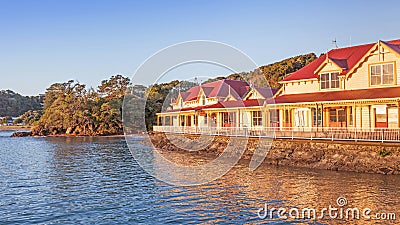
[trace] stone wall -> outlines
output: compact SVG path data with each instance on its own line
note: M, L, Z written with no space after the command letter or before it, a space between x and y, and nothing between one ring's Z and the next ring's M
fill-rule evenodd
M384 143L333 141L288 140L278 139L272 142L271 147L263 163L273 164L280 166L289 166L332 170L341 171L349 171L370 173L391 174L400 174L400 143ZM178 143L186 149L193 149L201 143L202 139L194 135L168 135L169 139L162 133L150 134L150 138L154 146L163 152L174 151L186 151L177 147L172 143ZM233 138L237 144L239 140L246 145L246 149L242 155L242 159L251 159L257 148L266 151L269 140L265 139L249 138L248 140L244 138ZM211 143L201 150L196 152L196 154L212 155L216 156L221 154L232 140L228 137L216 136ZM237 152L244 148L237 145Z

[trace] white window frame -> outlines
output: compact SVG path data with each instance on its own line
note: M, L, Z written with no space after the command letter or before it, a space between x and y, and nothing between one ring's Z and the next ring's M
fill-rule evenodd
M252 111L252 125L255 126L262 126L263 119L262 112L261 110L256 110L258 111Z
M393 62L389 63L385 63L375 64L369 66L369 75L370 85L372 86L389 85L393 85L395 82L395 66ZM383 83L385 74L382 72L384 72L384 68L383 67L387 65L392 65L392 76L391 83ZM378 67L378 66L380 67L379 71L380 83L373 84L372 73L373 67ZM375 74L374 76L376 76ZM387 77L387 74L386 75Z
M341 73L337 72L328 72L324 73L321 73L320 76L320 88L321 90L330 89L339 89L340 87L340 79L339 74ZM323 88L322 85L323 81L322 80L322 76L328 74L328 79L327 84L328 82L328 87ZM332 82L333 82L332 78L332 74L337 74L337 80L338 86L336 87L332 87ZM326 81L323 82L326 83Z

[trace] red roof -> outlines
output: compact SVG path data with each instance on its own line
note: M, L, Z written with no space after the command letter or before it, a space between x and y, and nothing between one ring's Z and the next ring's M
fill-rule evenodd
M327 54L324 54L309 64L297 71L292 73L281 81L289 81L309 79L318 78L318 74L314 73L318 67L325 62L327 56L336 64L343 69L342 75L346 75L365 55L376 43L372 43L363 45L334 49L330 50ZM385 44L390 48L396 52L400 54L400 39L398 40L393 40L385 42L381 41Z
M325 61L328 54L329 59L331 60L344 70L341 75L347 74L361 59L376 43L372 43L370 44L366 44L362 45L343 48L334 49L330 50L327 54L324 54L317 59L312 62L301 69L291 74L281 81L288 81L308 79L318 78L318 74L314 73L317 68L321 66Z
M366 100L373 99L396 98L400 98L400 87L389 87L385 88L374 88L355 90L346 90L323 92L312 93L298 94L290 94L278 96L274 99L270 99L269 104L273 104L274 100L276 104L293 103L316 102L343 101L350 100Z
M181 96L184 101L189 101L197 99L201 88L205 94L207 98L214 97L221 97L226 98L229 94L229 93L237 99L243 98L247 93L251 86L245 81L235 80L228 80L224 79L204 84L190 88L187 92L181 92Z
M400 40L395 40L387 42L382 42L385 44L393 50L399 54L400 54Z

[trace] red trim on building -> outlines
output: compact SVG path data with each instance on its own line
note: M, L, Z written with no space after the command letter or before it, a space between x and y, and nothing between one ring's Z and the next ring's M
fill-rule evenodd
M276 104L292 103L315 102L343 101L350 100L360 100L375 99L400 98L400 87L389 87L385 88L374 88L355 90L347 90L333 91L313 93L297 94L289 94L285 95L277 96L274 100ZM270 99L269 104L273 104L272 99Z

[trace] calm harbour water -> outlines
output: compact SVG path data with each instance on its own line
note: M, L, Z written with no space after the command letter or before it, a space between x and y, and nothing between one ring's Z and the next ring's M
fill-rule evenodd
M321 208L336 205L336 199L341 196L346 197L349 207L370 208L375 212L395 212L400 224L400 176L390 176L326 171L279 167L264 165L253 172L249 171L248 166L244 161L240 163L223 177L211 183L192 187L177 187L166 184L150 176L140 168L131 155L123 137L87 137L83 138L47 137L10 138L12 131L0 131L0 224L159 224L255 224L259 223L286 224L296 223L303 224L330 224L347 223L341 220L319 219L310 221L304 220L285 220L277 218L270 220L262 220L257 217L257 210L266 203L275 207L298 208L310 207ZM360 224L386 224L390 221L363 221L351 221ZM196 157L176 153L173 157Z

